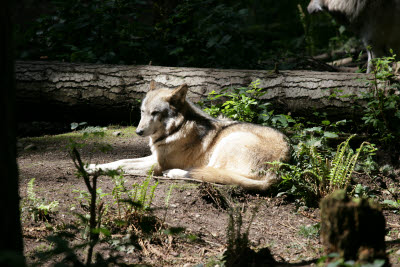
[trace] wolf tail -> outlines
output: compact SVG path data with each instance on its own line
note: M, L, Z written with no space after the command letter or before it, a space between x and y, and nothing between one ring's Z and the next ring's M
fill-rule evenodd
M238 185L247 190L263 191L267 189L272 185L276 183L277 177L274 173L268 172L264 175L266 176L257 179L255 175L251 176L247 176L233 171L223 169L219 169L211 167L198 167L190 170L187 176L194 179L213 183Z

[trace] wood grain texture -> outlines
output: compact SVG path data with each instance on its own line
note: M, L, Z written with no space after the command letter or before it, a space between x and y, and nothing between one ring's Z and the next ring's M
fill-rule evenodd
M48 105L50 111L57 108L64 109L68 107L72 109L101 112L126 111L145 95L151 80L155 80L158 87L173 88L187 82L189 89L188 97L195 102L206 97L213 89L217 92L224 88L246 87L254 80L260 80L260 87L268 91L263 98L285 111L295 113L306 113L312 110L323 110L329 113L344 112L353 106L355 100L342 96L351 95L360 95L370 89L367 82L368 76L364 74L331 72L295 71L281 71L277 74L272 71L251 70L212 69L173 67L81 64L51 62L20 61L16 63L17 101L23 105Z

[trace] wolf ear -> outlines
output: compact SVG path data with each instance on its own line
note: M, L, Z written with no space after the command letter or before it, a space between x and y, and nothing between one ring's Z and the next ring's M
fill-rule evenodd
M156 85L154 80L153 80L150 82L149 91L155 90L156 89Z
M171 95L169 99L170 102L175 103L184 103L187 94L188 88L187 84L182 84L182 85L172 91Z

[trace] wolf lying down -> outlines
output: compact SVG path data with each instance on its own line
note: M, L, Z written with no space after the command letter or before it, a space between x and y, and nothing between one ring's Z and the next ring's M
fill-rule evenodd
M141 119L136 131L137 135L150 137L151 156L133 159L127 159L100 165L89 164L89 170L103 169L104 170L121 168L125 173L143 175L154 165L154 174L166 176L172 178L190 178L207 182L223 184L239 185L245 189L261 191L271 186L277 179L275 174L267 171L268 167L266 162L281 161L287 160L289 156L289 148L285 135L271 128L228 120L212 118L185 98L189 87L185 83L174 90L166 89L155 89L155 83L151 82L149 91L142 102L141 111Z

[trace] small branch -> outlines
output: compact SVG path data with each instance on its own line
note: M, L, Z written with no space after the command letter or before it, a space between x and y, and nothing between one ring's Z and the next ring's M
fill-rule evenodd
M398 224L389 223L387 222L386 224L392 227L400 228L400 225Z
M153 176L154 179L159 180L164 180L168 181L169 180L174 181L172 180L184 181L193 182L202 184L203 183L207 183L215 186L222 187L225 185L215 183L211 183L200 180L189 178L171 178L160 176Z
M170 178L162 176L153 176L154 179L158 181L175 181L173 180L181 181L185 181L199 183L207 183L207 182L200 180L189 178L183 178L185 177L179 178ZM142 175L128 174L124 174L124 176L141 177L142 177ZM213 183L208 183L210 184L221 187L225 185Z
M87 187L90 193L92 194L93 189L90 183L89 175L85 169L79 153L76 148L77 147L73 147L73 148L70 152L71 157L73 160L74 164L77 169L81 174L84 179L85 184Z

